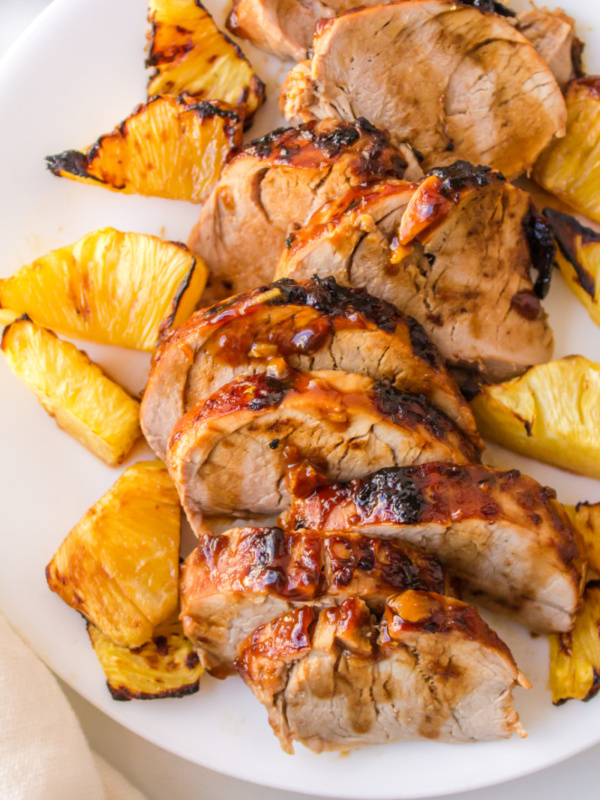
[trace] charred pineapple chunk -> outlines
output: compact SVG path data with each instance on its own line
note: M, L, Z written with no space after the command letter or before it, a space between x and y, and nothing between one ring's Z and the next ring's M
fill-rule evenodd
M535 180L544 188L575 209L600 223L600 77L588 76L569 83L565 98L568 112L566 134L563 138L555 139L541 155L534 166L533 173Z
M220 100L239 107L247 126L251 123L252 117L265 98L265 87L239 48L218 28L210 15L198 0L150 0L148 14L151 29L148 35L148 55L146 66L155 68L148 85L148 96L188 94L199 100Z
M550 685L552 693L552 699L555 704L561 704L570 699L588 700L594 697L600 688L600 581L592 581L587 584L583 597L582 608L576 619L573 629L568 633L550 635Z
M180 530L180 510L177 492L163 463L155 461L139 463L127 469L108 492L86 513L65 539L47 567L46 574L49 587L65 602L78 611L116 643L128 647L138 647L151 639L156 626L172 617L178 607L178 565Z
M590 568L600 575L600 503L593 504L586 502L582 502L574 506L564 506L565 510L571 521L574 527L579 533L581 538L586 559Z
M179 325L191 315L204 289L208 272L204 262L196 257L182 244L164 241L151 235L120 232L110 227L89 233L74 244L53 251L17 271L12 277L0 281L0 324L26 313L34 322L66 335L91 341L149 351L155 348L160 337L169 327Z
M483 386L472 402L472 408L478 428L483 437L531 458L535 458L567 470L600 479L600 366L581 356L570 356L565 358L530 368L524 375L500 384Z
M186 638L179 622L158 626L154 631L150 640L138 647L131 649L117 644L93 625L88 624L88 632L94 649L105 674L109 691L115 700L154 699L169 697L180 697L197 692L203 669L190 640Z
M1 348L12 371L21 378L60 427L108 464L113 466L122 462L141 433L139 422L139 402L113 381L79 349L71 343L60 340L55 334L23 318L6 327L2 339Z
M588 227L582 225L570 215L548 208L543 210L552 227L559 248L556 258L562 274L567 284L585 307L596 324L600 325L600 234Z
M112 132L102 136L84 152L68 151L46 158L47 166L53 174L128 194L136 194L183 200L198 203L202 201L235 148L241 146L242 124L239 114L232 108L222 103L202 101L197 103L176 96L159 96L140 106Z

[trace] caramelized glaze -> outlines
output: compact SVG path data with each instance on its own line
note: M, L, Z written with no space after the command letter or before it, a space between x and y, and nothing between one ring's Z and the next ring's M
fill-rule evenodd
M378 599L399 591L414 589L443 592L445 585L444 573L437 559L410 545L368 537L362 534L330 534L312 531L286 532L277 527L234 529L217 537L202 535L195 551L186 559L183 601L184 608L200 597L222 592L269 594L291 602L310 602L322 597L344 596L351 591L359 592L377 603Z
M439 526L459 525L462 520L480 519L490 521L505 520L540 530L545 526L563 563L571 568L578 562L579 553L572 528L556 499L556 493L516 470L504 471L480 465L459 466L437 463L430 463L411 467L383 469L364 478L344 483L321 486L305 499L294 497L286 519L289 526L298 529L305 527L330 530L346 530L381 524ZM510 504L502 503L503 497L511 498Z

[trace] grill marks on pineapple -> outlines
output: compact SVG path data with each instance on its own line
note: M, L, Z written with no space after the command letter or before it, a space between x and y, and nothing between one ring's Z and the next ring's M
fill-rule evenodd
M236 108L219 101L195 101L184 96L158 96L139 106L110 133L103 135L83 152L70 150L46 158L47 167L54 175L103 186L113 191L197 202L201 202L235 149L241 146L243 121Z

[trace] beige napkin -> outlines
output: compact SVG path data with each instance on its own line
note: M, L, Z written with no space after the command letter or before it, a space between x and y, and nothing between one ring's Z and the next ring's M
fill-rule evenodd
M0 795L3 800L145 800L144 796L90 749L75 715L53 675L11 628L4 617L0 614Z

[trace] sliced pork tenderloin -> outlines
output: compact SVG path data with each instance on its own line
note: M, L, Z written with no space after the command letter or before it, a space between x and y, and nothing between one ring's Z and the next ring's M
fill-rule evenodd
M576 37L575 28L575 20L560 9L552 10L535 7L518 15L517 20L517 29L530 40L538 53L545 61L553 74L559 86L563 89L572 78L582 77L581 58L583 43Z
M566 104L554 76L527 38L502 16L449 0L408 0L358 9L318 24L312 46L312 57L292 70L281 88L280 103L285 118L300 121L333 117L349 123L361 115L391 133L393 143L409 143L424 156L423 169L448 165L459 159L496 168L511 178L528 171L553 137L565 135Z
M218 390L203 404L196 406L179 420L172 434L167 451L166 461L192 528L199 533L204 515L277 514L289 506L286 476L292 475L295 486L300 483L307 464L315 465L319 481L348 480L385 466L416 464L440 460L463 464L478 460L477 449L452 421L423 397L400 392L387 381L377 382L364 376L336 371L319 371L306 373L288 372L285 377L277 378L262 374L239 378ZM312 472L308 486L314 486Z
M297 740L316 753L410 739L425 739L449 742L486 741L525 734L513 705L512 690L518 685L529 688L529 682L518 670L510 651L470 605L432 593L409 591L389 597L381 623L377 625L364 602L352 597L337 607L317 611L309 607L298 608L259 628L242 643L236 664L240 673L259 701L267 708L270 723L285 752L293 753L293 742Z
M381 614L388 596L410 589L445 593L445 581L442 569L436 558L404 543L376 539L359 534L332 534L308 531L290 532L272 528L236 528L216 537L204 535L181 569L181 618L185 633L195 645L205 666L220 677L230 674L242 640L258 627L296 607L309 604L317 609L339 604L352 595L364 600L371 609Z
M367 287L370 293L387 300L420 322L448 365L479 374L489 380L503 380L522 373L529 365L547 362L552 356L553 336L540 300L548 290L555 252L551 228L535 211L528 194L505 181L500 173L458 162L450 167L434 170L416 188L401 181L388 181L377 186L354 189L343 198L317 211L303 228L291 235L280 259L276 275L302 280L311 275L332 275L340 284ZM535 284L530 273L532 266L538 271Z
M478 446L482 447L469 406L419 324L401 313L395 307L360 290L338 286L332 278L317 279L300 284L286 279L244 294L207 310L197 312L165 341L154 356L152 368L142 401L140 415L142 429L150 445L160 458L164 460L170 435L178 419L219 388L237 377L266 371L273 360L282 359L296 369L309 370L337 369L365 375L376 380L389 379L396 388L409 393L420 393L450 417Z
M224 169L218 182L201 210L198 221L189 238L189 247L204 259L211 272L201 303L207 306L229 296L270 282L287 236L323 204L343 195L351 186L363 185L389 177L400 178L404 176L408 161L389 141L389 136L361 118L350 123L328 120L287 129L279 129L247 145Z
M308 529L359 533L405 541L435 555L481 601L515 617L520 622L538 631L569 631L578 608L585 572L576 535L553 491L514 470L508 472L480 465L460 466L429 463L421 466L383 470L351 482L318 487L306 497L292 497L291 510L284 515L282 524L292 530Z

